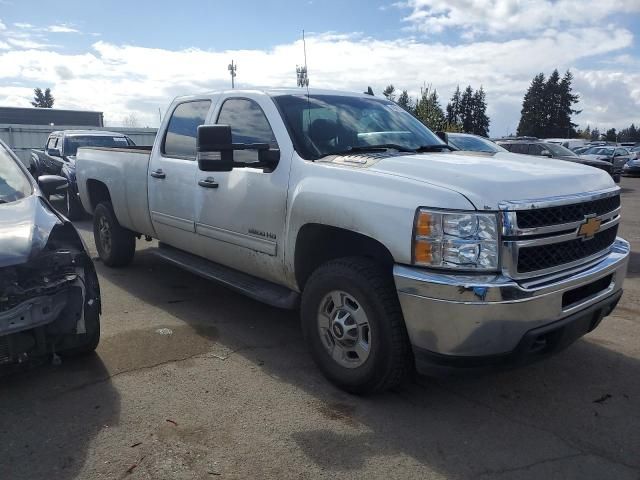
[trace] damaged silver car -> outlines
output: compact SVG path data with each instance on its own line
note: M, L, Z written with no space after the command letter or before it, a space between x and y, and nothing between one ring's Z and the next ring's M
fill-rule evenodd
M96 271L79 234L68 220L56 212L46 199L50 195L64 191L67 185L65 178L54 176L44 176L39 179L40 187L12 151L0 141L0 365L22 363L34 357L51 356L55 362L60 356L90 353L97 347L100 336L100 292Z

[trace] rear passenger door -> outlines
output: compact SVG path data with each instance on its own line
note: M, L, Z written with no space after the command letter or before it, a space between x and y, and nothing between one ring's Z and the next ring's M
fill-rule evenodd
M171 112L164 135L158 148L155 148L149 165L148 180L149 207L154 228L160 241L187 251L192 251L195 232L195 197L197 164L196 159L196 139L197 127L205 123L211 109L212 101L208 99L195 99L176 104Z

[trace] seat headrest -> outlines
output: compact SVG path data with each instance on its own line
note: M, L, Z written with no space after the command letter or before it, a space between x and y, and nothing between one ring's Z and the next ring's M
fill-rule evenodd
M337 123L334 121L326 119L315 119L311 124L309 128L309 135L312 141L317 142L325 142L334 138L338 136L339 130Z

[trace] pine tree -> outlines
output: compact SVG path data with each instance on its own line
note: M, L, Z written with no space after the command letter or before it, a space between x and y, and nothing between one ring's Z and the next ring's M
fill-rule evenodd
M573 76L568 69L559 84L559 105L557 122L558 132L558 137L563 137L572 138L575 134L575 130L576 124L572 122L572 115L579 114L581 111L573 109L573 105L579 101L579 96L572 93L572 86Z
M472 133L474 128L474 119L473 114L474 108L473 89L469 84L464 91L461 97L460 104L460 118L463 131L468 133Z
M533 79L524 97L521 112L521 116L517 130L517 136L542 136L543 129L546 124L546 115L544 103L545 101L544 95L545 91L545 78L543 73L539 73Z
M50 89L46 88L44 92L39 88L34 88L34 101L30 103L37 108L52 108L55 100L51 93Z
M556 68L549 77L544 87L543 98L544 96L544 122L542 126L542 130L538 136L543 137L560 137L564 136L560 130L560 105L561 101L560 82L560 76Z
M391 101L395 101L396 94L395 93L395 88L392 83L384 89L383 94L387 99Z
M599 130L596 126L591 132L591 140L594 141L600 140L600 137L601 135Z
M411 112L414 110L413 103L413 102L407 91L408 90L403 90L401 94L399 95L396 103L407 111Z
M446 107L446 119L448 126L458 126L462 129L462 119L460 110L461 96L459 85L458 85L450 101Z
M606 141L612 142L616 142L617 140L617 133L615 128L612 128L606 131Z
M443 130L445 126L445 116L438 99L437 91L429 86L421 89L421 96L416 105L415 110L415 115L429 128L434 131Z
M472 118L473 128L472 133L483 136L488 136L490 120L486 114L486 95L482 86L473 94L472 103Z
M580 138L587 140L591 140L591 130L589 125L587 125L587 127L577 136Z

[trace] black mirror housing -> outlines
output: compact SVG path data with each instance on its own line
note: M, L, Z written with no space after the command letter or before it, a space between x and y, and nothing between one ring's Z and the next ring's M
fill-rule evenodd
M57 157L61 157L61 153L59 149L55 148L52 148L48 150L47 153L49 156Z
M200 125L197 130L197 148L196 146L198 166L201 171L231 171L234 167L231 127L227 125Z
M449 144L448 137L447 133L443 131L437 131L436 134L440 139L448 145Z
M268 143L254 143L248 144L232 143L231 127L227 125L200 125L197 130L197 156L198 166L201 171L212 171L227 172L237 168L257 168L274 169L280 158L280 150L276 148L271 149ZM234 161L233 150L256 150L258 154L258 162L245 163Z
M69 184L67 179L63 177L55 175L43 175L38 178L38 183L40 188L42 192L47 198L52 195L57 194L64 193L67 189Z

